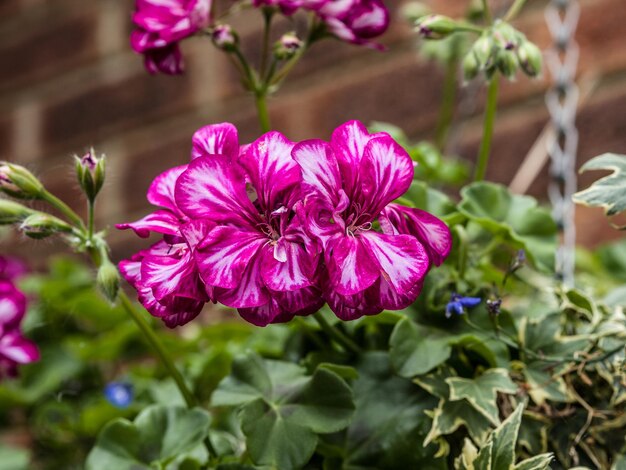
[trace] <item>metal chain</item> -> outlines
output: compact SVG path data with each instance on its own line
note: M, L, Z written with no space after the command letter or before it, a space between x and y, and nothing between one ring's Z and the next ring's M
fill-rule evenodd
M553 39L553 45L546 53L546 61L553 80L553 85L546 94L546 103L550 114L553 130L547 145L551 161L548 194L553 208L552 215L560 231L560 245L556 254L556 273L566 286L572 287L574 283L575 251L576 234L574 217L576 211L571 197L576 191L577 182L576 171L576 157L578 145L578 132L576 128L576 113L579 97L579 90L575 80L579 54L579 49L574 37L580 13L580 7L577 0L551 0L546 9L545 18Z

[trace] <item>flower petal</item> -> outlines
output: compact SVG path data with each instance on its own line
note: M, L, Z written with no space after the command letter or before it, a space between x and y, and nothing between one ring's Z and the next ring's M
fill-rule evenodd
M250 261L245 270L238 286L232 289L226 289L216 288L215 293L217 300L227 306L234 308L246 308L262 306L270 301L270 297L269 293L265 287L261 275L261 262L262 256L258 252Z
M273 322L276 317L280 315L282 311L280 306L275 298L271 297L265 304L256 307L244 308L239 308L238 312L243 319L256 326L264 327Z
M206 218L215 222L230 223L241 226L255 227L257 223L258 213L247 196L245 176L241 168L230 158L223 156L195 158L177 180L175 191L175 198L177 206L188 216L192 218Z
M341 176L336 158L330 145L322 140L309 140L298 143L293 149L292 154L294 159L301 168L303 181L307 187L313 189L323 198L327 200L335 206L339 203L339 191L342 189L341 184Z
M398 294L407 294L417 282L421 280L427 272L429 267L429 259L424 248L415 237L408 235L391 235L372 232L362 232L359 237L363 245L382 271L383 278L388 281Z
M370 255L370 251L359 237L347 236L341 236L330 240L325 254L330 284L333 290L342 295L351 295L365 290L374 283L381 273L375 260Z
M252 185L257 192L258 199L262 209L271 211L278 209L280 205L285 205L289 199L285 193L298 186L301 182L301 170L291 155L294 144L278 132L268 132L247 147L239 160L241 164L246 170Z
M3 356L8 359L19 364L24 364L36 361L38 360L40 356L37 346L32 342L26 339L18 332L14 331L3 335L0 341L0 356Z
M413 304L421 292L423 285L423 280L418 281L416 284L405 293L399 294L390 283L381 277L380 282L371 287L372 290L371 295L377 298L378 305L383 309L388 310L401 310L408 307Z
M20 323L26 312L26 296L20 291L9 281L0 281L0 326L7 328L11 328L16 326Z
M382 309L369 295L369 288L365 291L359 292L353 295L342 295L332 289L332 286L327 286L323 291L323 295L329 306L336 316L342 320L347 321L353 320L361 317L365 315L372 315L380 313Z
M267 246L263 251L262 269L261 272L264 283L270 289L274 291L292 291L312 285L312 280L315 264L314 257L308 254L300 244L287 241L283 238L275 242L284 254L286 259L283 261L278 260L274 254L271 246Z
M156 299L160 301L169 296L185 297L196 299L201 296L204 297L204 292L199 292L198 285L196 264L191 254L191 252L186 246L182 253L177 252L178 248L175 244L172 248L173 253L165 256L149 254L148 253L142 261L141 270L141 284L152 289Z
M162 173L154 179L148 190L147 198L150 203L157 206L171 210L173 213L178 214L180 213L176 204L174 195L176 182L178 178L186 169L188 165L183 165L168 170Z
M408 154L388 135L372 138L365 146L363 162L361 167L363 191L364 210L375 218L385 206L405 193L409 188L414 176L414 170L412 161Z
M116 224L116 228L121 230L132 229L140 238L146 238L150 236L150 232L153 232L170 235L178 235L181 223L180 219L175 214L168 210L158 210L137 221L128 223Z
M310 286L305 288L287 292L273 292L272 294L277 300L281 307L282 313L273 319L271 323L281 323L288 322L296 316L306 316L315 313L323 306L325 302L318 287L314 286Z
M242 282L242 277L251 261L267 241L265 237L259 232L243 231L236 227L228 226L219 226L210 231L196 250L195 257L201 277L207 285L230 289L235 288Z
M433 215L423 210L405 207L397 204L390 204L383 212L400 233L409 234L417 237L427 251L429 257L434 265L438 266L442 264L449 254L452 246L452 237L449 229L445 223Z
M192 150L191 155L193 159L205 156L216 155L223 155L233 159L237 158L239 152L238 133L236 127L230 123L220 123L203 127L194 133L192 140Z

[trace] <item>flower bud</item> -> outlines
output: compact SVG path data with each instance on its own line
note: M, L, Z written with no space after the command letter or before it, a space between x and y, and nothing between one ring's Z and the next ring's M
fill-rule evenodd
M94 150L92 149L82 157L75 156L77 178L80 186L89 200L93 202L104 184L105 176L105 160L104 155L96 157Z
M526 74L531 77L536 77L541 73L542 67L542 54L540 49L534 44L528 41L524 41L519 47L517 51L517 56L519 61L519 65Z
M516 56L514 52L504 49L500 49L497 54L497 60L496 64L498 69L504 76L510 79L514 77L517 71L518 67L518 61Z
M35 199L40 198L44 188L40 181L29 171L25 167L7 162L0 162L0 190L10 196L19 199Z
M225 51L230 52L234 51L238 44L238 38L237 34L233 31L231 25L216 25L213 29L211 33L211 38L214 45L218 48Z
M436 15L429 15L418 19L415 24L417 32L425 39L441 39L456 31L457 25L453 19L445 16L434 14Z
M46 238L57 233L68 233L72 231L72 227L60 219L48 214L40 212L33 212L32 214L25 218L20 226L20 231L24 233L27 236L34 239L41 239Z
M285 34L274 44L274 48L273 52L276 59L281 60L289 60L301 49L303 44L301 40L296 36L295 32L290 32Z
M495 49L495 45L493 39L489 34L485 33L474 43L470 51L473 52L478 63L481 68L487 68L492 66L492 58L494 54Z
M110 302L115 302L119 288L120 279L118 270L109 260L105 260L101 265L98 271L96 283L101 291Z
M493 35L498 44L500 48L507 50L515 50L518 46L521 41L520 41L523 36L511 26L507 23L499 21L494 27L493 30Z
M477 76L481 69L481 65L475 55L473 51L469 51L464 58L462 64L463 73L465 81L471 81Z
M0 199L0 225L5 225L20 222L31 214L34 211L18 203L8 200L4 199Z

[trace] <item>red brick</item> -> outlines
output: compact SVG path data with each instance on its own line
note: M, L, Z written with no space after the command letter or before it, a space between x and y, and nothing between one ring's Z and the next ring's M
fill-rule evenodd
M0 74L0 90L12 89L36 80L42 80L56 73L62 73L84 62L97 56L96 37L95 39L97 16L94 11L85 11L42 28L32 28L32 33L24 36L14 41L3 41L0 45L0 63L10 67L10 73Z
M46 148L67 149L77 145L84 145L101 140L116 133L123 132L154 121L158 118L164 118L191 106L192 94L188 76L175 77L163 76L151 76L142 70L138 74L122 81L99 86L57 103L50 104L43 110L43 141Z

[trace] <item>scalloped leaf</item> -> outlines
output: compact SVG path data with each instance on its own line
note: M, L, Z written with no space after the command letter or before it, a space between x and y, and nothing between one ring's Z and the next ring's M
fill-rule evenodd
M254 352L234 358L231 375L222 381L212 396L212 406L239 406L242 429L246 436L247 450L256 465L265 465L283 470L302 468L311 457L318 442L318 434L338 432L350 423L355 407L351 389L341 377L326 367L318 367L312 376L307 376L304 368L288 362L264 360Z
M525 249L527 255L535 264L539 268L549 271L553 269L557 238L557 227L550 214L547 210L538 206L536 201L533 197L511 194L505 186L487 182L477 182L464 187L461 192L462 200L458 206L459 211L471 220L493 234L501 236L519 248Z
M208 456L201 444L207 435L211 416L204 410L197 408L192 409L154 405L143 410L133 422L121 418L108 423L102 430L94 447L87 458L86 470L137 470L157 468L166 468L170 470L189 468L194 461L198 464L206 462Z
M606 215L610 217L620 213L626 211L626 155L607 153L590 160L581 167L580 172L592 170L609 170L613 173L596 181L588 188L577 193L573 197L574 201L580 204L593 207L603 207ZM626 226L620 226L619 230L625 230Z

